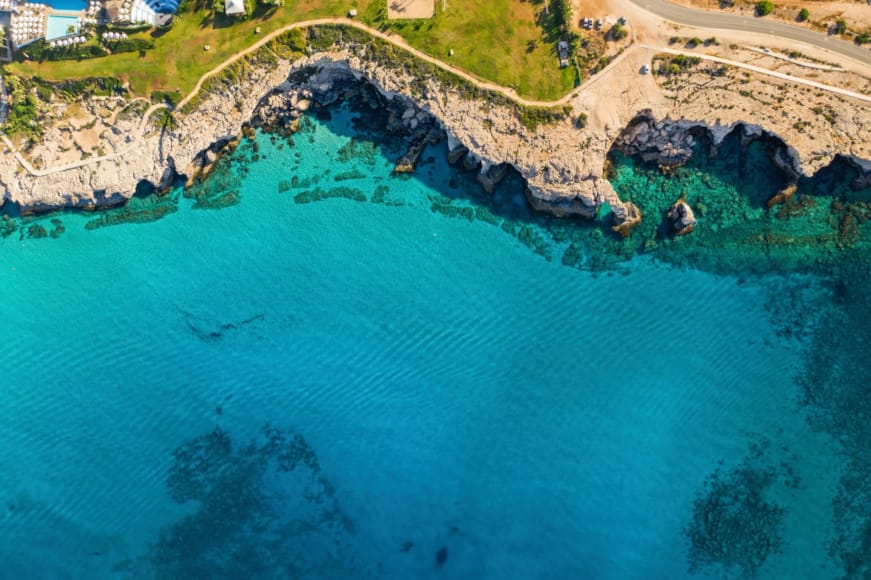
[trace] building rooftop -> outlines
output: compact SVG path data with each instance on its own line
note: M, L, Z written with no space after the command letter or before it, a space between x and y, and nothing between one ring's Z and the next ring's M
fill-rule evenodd
M228 15L242 15L246 12L243 0L225 0L225 13Z

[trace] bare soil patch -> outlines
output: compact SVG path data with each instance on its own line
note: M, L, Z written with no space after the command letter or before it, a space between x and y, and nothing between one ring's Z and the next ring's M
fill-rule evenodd
M430 18L434 16L435 8L435 0L388 0L388 19L415 19Z

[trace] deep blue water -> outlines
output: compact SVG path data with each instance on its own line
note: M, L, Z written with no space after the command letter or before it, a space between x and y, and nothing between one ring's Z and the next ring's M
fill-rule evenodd
M795 380L807 356L808 342L785 334L770 304L797 287L812 296L824 296L811 277L773 275L748 281L674 267L640 256L605 274L575 269L543 258L497 225L431 211L433 200L469 185L434 148L416 178L393 177L391 163L378 151L340 163L336 153L354 133L345 112L296 136L293 147L258 136L259 160L236 164L225 178L239 192L240 204L205 212L183 198L178 211L156 222L84 229L92 215L62 214L65 231L58 239L6 238L0 245L0 377L0 578L214 577L553 578L681 578L690 575L688 527L712 476L740 488L746 472L769 474L763 498L783 508L778 527L781 543L754 571L764 578L835 577L840 572L827 553L833 533L831 499L844 465L827 434L809 427ZM302 182L371 192L386 185L386 204L335 197L297 204ZM696 563L697 576L747 575L738 562L732 568ZM267 423L285 432L287 440L263 433ZM524 206L519 189L503 212Z

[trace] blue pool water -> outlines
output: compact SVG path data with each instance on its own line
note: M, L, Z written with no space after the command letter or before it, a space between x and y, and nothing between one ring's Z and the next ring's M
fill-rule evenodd
M46 3L56 10L62 10L77 11L82 10L86 7L86 3L82 0L50 0Z
M813 296L824 294L811 277L773 276L745 282L637 257L608 274L583 271L544 259L498 225L431 212L432 200L468 185L435 148L414 179L393 177L390 162L379 152L339 162L337 154L354 134L347 112L295 136L294 147L259 135L257 153L212 182L239 195L240 204L205 212L183 198L178 211L156 222L86 229L90 215L62 214L63 234L57 239L6 238L0 245L0 366L0 576L11 578L213 577L410 578L681 578L689 576L687 528L712 474L739 487L746 472L771 474L763 497L781 507L780 544L756 571L763 578L836 577L838 570L828 557L833 518L830 497L844 466L827 434L809 427L794 379L803 367L808 343L784 334L770 306L798 288ZM353 201L353 193L299 204L304 183L386 193L385 203ZM704 565L694 570L700 577L743 576L746 569ZM293 445L269 444L264 423L300 436Z
M79 30L78 23L78 18L74 16L64 16L52 15L47 17L46 39L51 40L64 37L70 35L69 27L73 25L75 33Z

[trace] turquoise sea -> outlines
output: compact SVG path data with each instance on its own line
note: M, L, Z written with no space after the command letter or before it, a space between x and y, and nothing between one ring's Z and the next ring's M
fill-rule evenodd
M392 175L397 149L346 107L305 121L293 139L260 133L254 142L244 141L188 199L179 188L164 198L143 195L121 210L19 218L7 207L7 236L0 247L0 578L563 578L608 579L868 577L871 563L867 445L869 311L860 287L867 279L866 263L847 248L830 255L825 270L774 262L773 252L704 238L714 219L701 217L697 239L661 241L656 252L633 252L607 229L607 212L593 225L530 214L518 179L509 177L490 198L467 175L447 165L444 145L428 148L414 177ZM614 181L628 196L674 186L699 195L698 178L729 180L725 168L700 167L669 180L623 159ZM749 221L766 210L739 196ZM721 245L723 259L707 260L706 239ZM725 195L760 185L739 180ZM712 216L728 211L709 201Z

